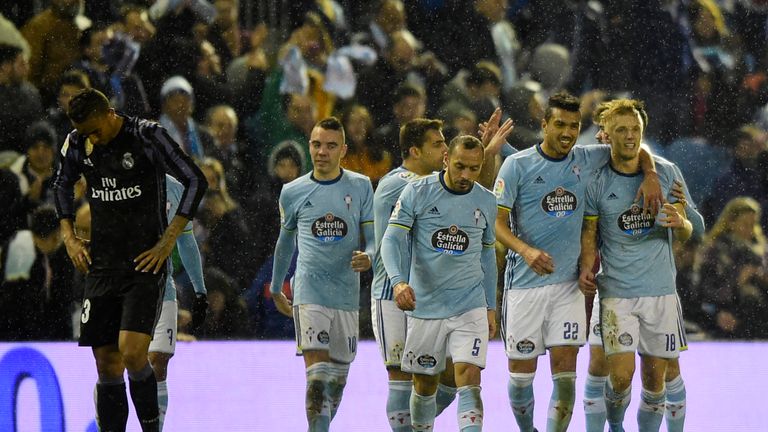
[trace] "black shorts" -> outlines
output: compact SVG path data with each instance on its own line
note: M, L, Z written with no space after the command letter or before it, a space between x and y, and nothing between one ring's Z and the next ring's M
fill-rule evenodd
M165 284L165 274L139 274L132 275L90 275L86 276L81 318L79 345L97 347L118 343L119 333L122 330L132 331L152 335L161 310Z

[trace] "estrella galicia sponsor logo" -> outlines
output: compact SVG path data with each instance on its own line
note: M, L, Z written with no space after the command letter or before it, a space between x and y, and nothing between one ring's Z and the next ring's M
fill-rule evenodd
M330 339L329 334L327 331L323 330L322 331L318 333L317 338L318 342L325 345L329 344Z
M597 324L595 324L592 329L593 334L597 336L601 336L601 327L599 323Z
M535 347L535 343L527 339L524 340L520 341L516 344L516 347L517 351L523 354L529 354L534 351Z
M633 204L628 210L619 215L617 222L619 229L629 235L633 236L646 235L654 226L655 221L653 216L647 213L643 212L642 208L636 204Z
M130 152L128 152L123 155L123 158L121 164L124 169L128 170L132 169L135 164L135 162Z
M348 229L347 223L342 219L330 213L328 213L324 216L314 221L311 228L313 236L322 242L334 242L342 240L347 235Z
M417 362L421 367L426 368L433 368L437 365L437 361L433 356L425 354L418 357Z
M624 346L631 346L633 342L633 338L632 337L629 333L625 332L626 333L621 334L618 338L619 343Z
M469 248L469 239L468 234L461 230L455 225L451 225L450 227L441 229L433 233L431 241L433 246L437 251L450 255L462 255Z
M578 204L575 194L561 187L557 187L555 190L545 195L541 202L542 209L550 216L560 218L570 216L575 210Z

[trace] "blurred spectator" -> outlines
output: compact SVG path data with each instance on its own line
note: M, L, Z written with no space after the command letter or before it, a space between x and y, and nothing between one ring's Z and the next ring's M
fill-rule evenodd
M467 71L461 70L445 87L443 93L443 105L439 112L456 112L462 107L470 110L478 118L488 119L495 109L500 106L501 86L501 73L498 66L488 61L481 61ZM449 120L443 116L443 120Z
M27 147L25 154L21 156L11 165L10 169L19 179L20 189L24 197L24 206L27 214L31 214L34 209L41 205L54 205L53 179L57 142L57 137L55 131L50 124L44 121L40 121L30 125L26 132L24 142Z
M210 135L201 129L192 117L194 110L194 92L189 82L181 76L175 76L168 79L163 85L160 92L162 103L162 113L158 121L167 129L169 134L181 147L189 155L199 159L203 157L205 148L212 147L211 141Z
M72 280L74 271L60 237L58 218L53 207L45 206L37 209L31 214L30 229L18 231L7 243L3 243L0 264L2 271L2 281L0 281L0 340L62 340L71 338L71 329L70 308L72 301Z
M342 167L368 176L374 185L392 168L392 156L389 152L374 144L372 137L374 127L372 117L366 108L360 105L354 105L344 113L341 120L345 131L347 151L341 162Z
M26 150L23 138L27 127L35 121L42 118L42 103L37 89L27 81L28 66L21 48L15 46L0 44L0 151L11 150L21 153Z
M256 175L247 158L244 146L237 140L238 132L238 118L234 109L227 105L218 105L209 109L206 118L206 130L211 136L213 146L205 149L205 154L218 160L222 163L228 188L238 202L242 202L252 191L252 182L250 178Z
M201 339L239 339L249 336L247 328L247 315L244 303L238 296L239 292L233 279L229 277L227 272L218 269L214 267L210 267L205 270L205 283L208 293L208 299L209 307L205 322L194 335Z
M402 158L399 145L399 132L402 125L413 119L424 117L427 103L426 96L423 88L410 84L404 84L397 88L392 99L392 109L393 119L390 123L382 125L375 130L374 137L374 142L378 148L389 153L392 157L392 166L398 166L402 163Z
M221 66L226 69L234 58L239 56L242 51L242 36L240 28L238 4L239 0L214 0L213 4L216 10L216 17L208 32L208 38L211 44L213 45L221 60Z
M237 292L245 289L250 284L257 269L254 257L256 253L256 246L239 204L230 196L227 187L224 170L220 162L207 156L199 166L208 180L208 190L201 205L199 219L202 226L206 231L205 239L200 246L205 265L218 268L234 279Z
M293 319L284 315L278 311L271 297L270 286L274 256L270 256L261 267L249 289L243 295L247 308L254 335L257 339L292 339L295 335L295 329ZM292 301L292 292L290 281L295 273L297 253L294 253L284 283L282 291L288 299Z
M90 87L90 82L87 75L83 71L71 70L64 73L61 77L58 84L56 95L56 103L47 110L46 119L55 129L56 135L61 142L57 143L57 147L61 144L68 134L73 130L73 126L66 112L68 108L69 102L78 92Z
M15 46L21 48L27 60L29 60L30 52L29 44L27 42L21 34L14 23L6 18L1 12L0 14L0 44L5 44Z
M19 185L19 180L17 176L3 167L0 171L0 202L2 202L4 207L4 211L0 212L0 244L4 244L10 236L27 225L26 218L26 210L25 201Z
M243 203L247 224L254 237L253 243L255 248L254 259L258 267L272 254L274 245L277 240L280 228L280 219L278 203L280 192L283 186L299 177L305 164L303 149L299 144L293 141L288 140L280 143L274 148L267 161L267 175L258 177L258 181L252 191Z
M226 76L232 97L233 105L240 119L246 119L256 114L260 107L266 79L266 74L270 66L266 52L263 46L268 34L267 26L261 22L250 34L250 49L243 55L233 59L226 68Z
M366 31L357 34L353 36L353 42L373 46L381 54L387 52L391 42L391 37L396 31L407 30L406 25L407 18L404 4L402 0L381 0L373 15L373 19L368 24Z
M545 43L536 47L531 58L527 68L530 79L541 84L545 99L563 88L570 76L571 71L570 58L570 54L567 48L561 45L552 43Z
M110 75L109 66L104 62L103 49L112 34L111 30L105 26L100 27L90 27L82 31L79 41L80 55L79 59L72 64L73 69L82 71L87 74L91 86L102 92L109 98L113 97L112 87L110 83Z
M703 301L703 309L707 315L706 328L718 337L730 337L765 338L768 334L768 274L765 263L766 253L766 239L759 224L761 207L753 198L737 197L729 202L706 237L700 260L697 266L698 272L699 288Z
M22 27L21 32L29 44L31 53L29 60L29 80L40 89L46 100L52 100L55 96L55 88L62 73L70 67L78 58L80 54L79 44L80 30L75 23L75 18L79 12L80 0L51 0L50 7L34 17Z
M714 183L711 195L704 203L704 215L709 221L713 221L730 200L738 196L746 196L757 199L762 208L768 206L768 145L766 132L753 126L743 126L736 135L736 142L732 149L733 161L729 166L721 167L721 173ZM768 227L768 220L764 214L763 224Z
M514 129L507 139L508 143L518 150L523 150L539 143L543 140L541 125L544 115L543 97L541 93L541 86L536 81L522 80L515 84L505 96L504 112L515 121Z
M226 83L226 77L223 72L220 58L213 45L209 41L205 40L199 44L198 57L198 61L195 74L191 82L195 92L195 98L196 112L195 119L203 122L205 114L211 107L221 104L230 104L232 97L229 88Z
M146 8L135 5L127 4L122 7L120 12L121 20L114 24L114 28L117 32L121 32L125 34L132 40L140 45L147 43L153 37L156 32L156 28L150 21Z

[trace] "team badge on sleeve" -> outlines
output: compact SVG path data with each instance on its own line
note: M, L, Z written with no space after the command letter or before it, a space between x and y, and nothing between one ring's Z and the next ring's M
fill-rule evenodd
M493 191L494 195L498 198L500 198L501 197L505 186L505 182L502 178L498 178L495 183Z
M398 199L395 204L392 211L390 216L390 220L396 220L399 214L399 212L401 208L401 201Z

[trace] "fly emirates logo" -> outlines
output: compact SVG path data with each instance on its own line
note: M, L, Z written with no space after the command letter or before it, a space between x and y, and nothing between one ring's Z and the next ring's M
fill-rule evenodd
M118 188L116 178L101 178L101 188L93 187L91 189L91 198L99 200L103 202L111 202L137 198L141 196L142 192L139 185Z

